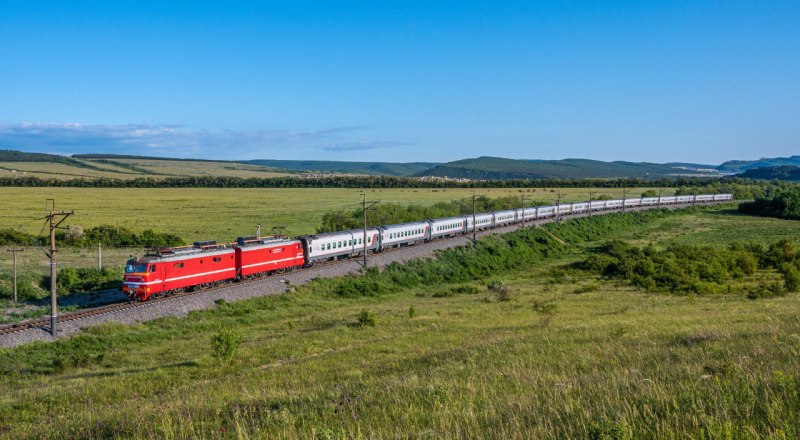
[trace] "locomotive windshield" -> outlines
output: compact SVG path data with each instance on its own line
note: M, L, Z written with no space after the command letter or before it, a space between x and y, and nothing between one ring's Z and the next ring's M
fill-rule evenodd
M136 264L132 262L128 262L126 265L125 272L127 273L146 272L146 265L144 264Z

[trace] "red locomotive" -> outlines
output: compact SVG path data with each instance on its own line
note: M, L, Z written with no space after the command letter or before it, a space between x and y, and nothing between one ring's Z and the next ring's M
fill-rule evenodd
M263 238L247 237L238 239L234 245L220 245L213 241L197 242L190 246L153 250L140 259L132 259L127 262L122 289L131 300L147 301L151 296L161 296L182 290L207 287L231 280L245 278L303 266L304 258L301 241L275 237Z
M235 249L237 273L238 277L243 278L303 266L305 261L302 243L298 240L289 240L281 238L266 238L249 237L238 239Z

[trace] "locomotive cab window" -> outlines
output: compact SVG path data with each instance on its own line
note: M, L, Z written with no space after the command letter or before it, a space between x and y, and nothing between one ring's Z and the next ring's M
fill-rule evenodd
M149 272L154 272L156 271L156 267L155 265L151 265L149 268Z

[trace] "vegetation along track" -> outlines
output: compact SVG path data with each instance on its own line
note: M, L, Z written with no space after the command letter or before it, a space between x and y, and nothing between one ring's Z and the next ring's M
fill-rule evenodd
M72 322L128 310L143 308L153 308L166 302L172 302L176 300L229 288L233 286L243 286L261 283L275 278L273 275L239 281L235 283L227 283L197 290L178 293L170 296L152 299L146 302L117 303L66 313L58 317L58 323ZM0 327L0 346L8 344L3 343L2 338L7 335L28 330L43 329L49 329L50 317L46 317ZM460 236L443 239L438 239L433 242L416 244L413 248L426 248L436 243L449 243L444 247L451 247L458 246L459 240L471 235ZM638 211L652 209L680 209L694 207L691 203L664 206L632 207L625 211ZM513 224L506 226L482 231L478 233L479 236L496 233L503 233L518 229L520 224ZM314 266L310 270L334 266L355 262L353 259L344 259ZM378 254L371 254L370 259L374 260L377 256L391 254L411 248L402 247L383 251ZM526 226L534 226L554 222L556 217L526 222ZM560 219L575 219L589 216L588 212L579 214L565 215ZM622 212L622 209L591 213L594 216ZM321 274L321 277L338 276L343 273L336 272L331 274ZM732 202L710 202L702 204L706 206ZM405 259L400 256L396 258L388 258L392 261L397 261ZM300 270L294 272L307 272L307 270ZM42 331L40 336L45 336Z

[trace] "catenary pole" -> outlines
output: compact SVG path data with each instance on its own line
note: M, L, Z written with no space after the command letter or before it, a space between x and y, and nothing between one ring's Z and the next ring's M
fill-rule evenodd
M56 251L57 253L55 234L56 229L58 229L60 224L64 222L66 218L73 214L73 211L66 212L62 211L59 212L55 211L55 199L48 199L48 202L52 202L49 213L46 218L49 219L50 233L50 251L48 255L50 259L50 288L51 298L50 330L53 337L57 336L57 274ZM61 217L59 221L58 217Z
M363 225L363 267L366 268L368 264L367 257L368 248L367 243L367 210L379 203L379 201L370 201L369 203L366 199L366 195L364 192L362 195ZM371 205L367 206L368 203Z
M589 193L588 211L589 211L588 215L587 226L587 233L588 241L591 241L591 220L593 212L592 211L592 206L593 194L594 194L591 190Z
M561 193L559 192L557 196L556 222L559 222L560 218L560 207Z
M627 188L623 189L623 197L622 210L623 214L626 210L626 202Z
M472 206L473 214L472 212L473 222L473 243L476 242L477 225L476 222L476 205L475 192L473 188L472 193Z

